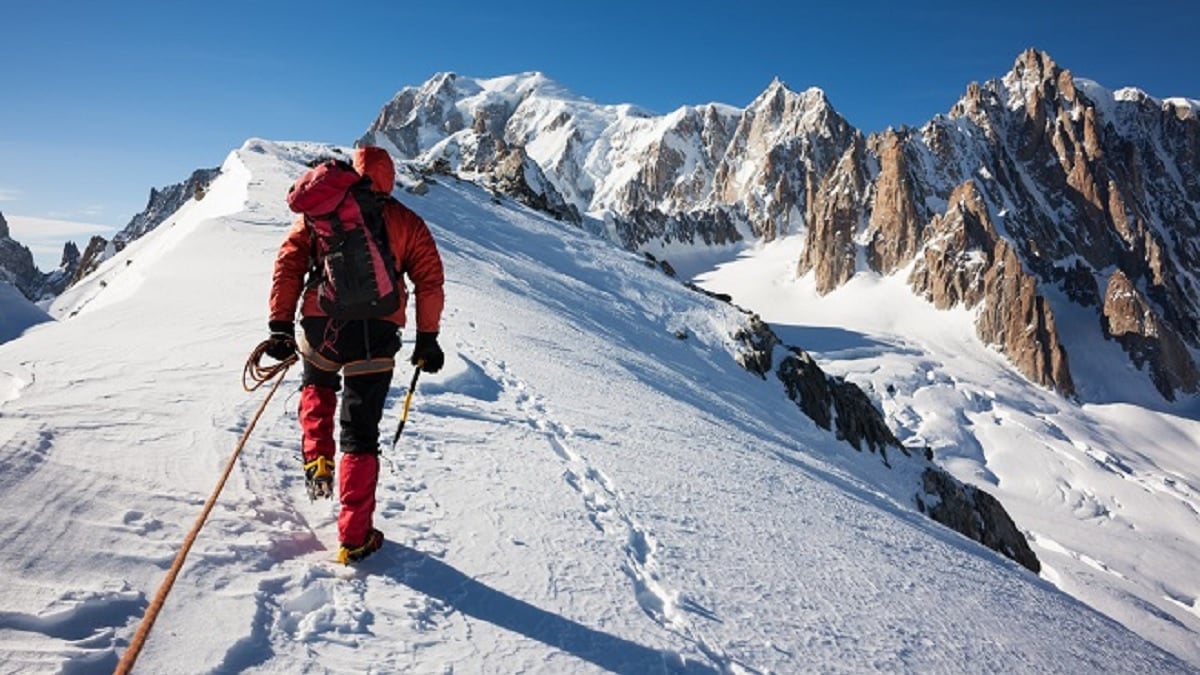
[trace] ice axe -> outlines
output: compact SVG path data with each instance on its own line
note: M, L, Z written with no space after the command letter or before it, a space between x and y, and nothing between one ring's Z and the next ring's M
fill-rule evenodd
M424 365L424 359L418 361L406 394L398 427L393 438L392 449L394 450L397 444L407 419L418 379Z

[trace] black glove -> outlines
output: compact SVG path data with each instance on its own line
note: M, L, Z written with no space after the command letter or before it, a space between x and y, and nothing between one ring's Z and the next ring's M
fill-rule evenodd
M270 321L268 325L271 332L265 350L265 354L278 361L284 361L296 355L295 328L293 322L285 321Z
M437 341L438 332L417 332L416 341L410 361L413 365L420 365L424 372L435 373L443 367L445 360L445 356Z

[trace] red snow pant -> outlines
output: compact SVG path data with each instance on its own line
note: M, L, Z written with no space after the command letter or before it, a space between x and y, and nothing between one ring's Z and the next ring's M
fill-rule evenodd
M321 456L335 460L334 415L337 405L337 393L344 382L339 418L342 455L337 470L340 510L338 518L339 542L353 548L364 543L372 530L376 486L378 477L379 427L392 377L392 360L400 345L397 325L381 320L350 321L344 322L315 317L302 319L303 339L300 344L304 369L299 411L304 459L306 463Z

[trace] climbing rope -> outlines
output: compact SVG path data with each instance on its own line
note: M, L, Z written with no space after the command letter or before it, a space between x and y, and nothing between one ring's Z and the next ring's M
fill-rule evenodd
M249 392L255 391L269 380L277 378L248 425L228 461L218 481L191 530L185 538L155 597L148 607L138 628L114 673L118 675L126 675L132 671L134 665L197 536L214 506L246 442L270 400L284 379L283 375L297 360L296 355L273 365L264 367L260 364L268 342L264 341L251 354L243 371L243 387ZM248 381L255 382L251 386Z
M287 359L268 366L261 365L262 358L265 354L269 341L264 341L255 348L250 355L243 369L242 381L245 391L253 392L278 375L284 372L297 361L298 357L294 354Z

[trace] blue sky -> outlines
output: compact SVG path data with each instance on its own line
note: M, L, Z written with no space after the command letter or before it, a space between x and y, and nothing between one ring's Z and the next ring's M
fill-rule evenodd
M1137 86L1156 96L1200 97L1200 71L1194 45L1200 33L1200 2L1156 0L1138 3L1016 0L986 5L961 2L650 2L458 2L454 3L259 1L188 3L177 2L45 0L5 4L0 13L0 208L23 243L42 238L57 252L63 238L45 222L36 231L29 217L121 227L144 206L150 188L183 180L194 168L216 166L248 137L351 143L395 92L445 70L481 78L537 69L579 94L603 103L633 103L660 112L712 100L744 107L777 76L795 90L817 85L852 124L868 132L899 124L917 125L950 108L971 81L1000 77L1027 46L1046 50L1060 65L1109 87Z

